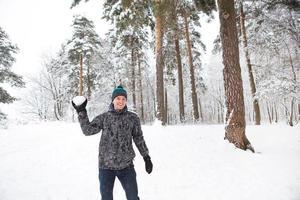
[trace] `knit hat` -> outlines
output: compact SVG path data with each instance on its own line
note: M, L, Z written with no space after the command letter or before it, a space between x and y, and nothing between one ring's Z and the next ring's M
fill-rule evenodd
M120 96L124 96L127 100L127 93L125 89L120 85L118 86L113 90L112 95L112 101L116 98L114 97Z

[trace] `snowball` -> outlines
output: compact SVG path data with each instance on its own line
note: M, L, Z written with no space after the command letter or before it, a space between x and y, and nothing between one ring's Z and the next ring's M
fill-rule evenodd
M84 96L77 96L73 98L73 101L76 106L78 106L82 104L86 99Z

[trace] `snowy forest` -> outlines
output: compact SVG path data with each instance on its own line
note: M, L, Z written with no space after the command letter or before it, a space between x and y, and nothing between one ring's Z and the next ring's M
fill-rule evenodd
M73 35L63 43L55 55L45 56L40 64L40 73L26 81L11 70L15 60L15 56L19 51L18 46L0 26L0 97L1 107L17 100L23 104L21 112L27 118L45 121L74 121L77 117L69 102L74 96L83 95L89 99L88 110L91 116L95 116L108 108L112 89L121 84L128 90L128 106L138 114L143 124L151 124L157 119L164 125L187 124L225 124L228 140L236 131L244 134L245 124L271 124L283 122L292 127L300 122L300 3L296 0L273 0L263 1L241 0L237 1L213 0L106 0L103 5L102 17L112 25L105 38L100 38L96 31L94 22L83 15L74 15L72 25ZM220 31L214 41L214 48L208 64L203 65L203 59L206 54L206 47L201 37L201 23L210 23L218 19L220 23ZM25 98L14 98L5 88L7 84L13 87L27 88L28 92ZM0 119L3 127L7 122L7 115L0 110ZM86 2L75 0L69 8L79 7ZM246 147L248 139L244 139L242 146Z
M140 200L300 200L300 194L300 48L300 0L63 0L39 1L0 0L0 200L92 200L101 199L100 155L107 153L110 163L119 155L119 162L128 158L122 151L130 147L130 168L134 169ZM121 85L127 92L118 95L124 104L122 112L114 110L115 102L112 98L116 88ZM113 189L113 198L119 200L125 199L124 184L116 180ZM80 104L74 103L74 98L83 100ZM140 149L149 150L143 154ZM121 144L125 137L126 145Z

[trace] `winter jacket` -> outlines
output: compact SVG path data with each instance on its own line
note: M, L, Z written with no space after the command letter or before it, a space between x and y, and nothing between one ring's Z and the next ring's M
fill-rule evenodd
M139 118L135 113L128 111L126 106L122 111L118 112L113 108L113 104L110 104L110 110L95 117L90 123L86 110L79 113L78 117L83 134L87 136L99 133L102 129L102 133L99 146L99 168L104 169L109 169L116 170L123 169L127 167L132 164L134 159L135 155L132 144L132 139L143 157L149 154L148 149L144 140Z

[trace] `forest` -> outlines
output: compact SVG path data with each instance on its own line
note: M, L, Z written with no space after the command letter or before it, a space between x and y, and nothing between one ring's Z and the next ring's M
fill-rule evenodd
M55 55L44 57L40 67L40 74L30 78L30 83L11 70L16 60L15 56L20 50L0 25L0 106L18 101L24 105L21 112L29 118L44 121L76 121L76 115L70 104L71 99L78 95L84 95L89 99L88 111L92 117L107 109L113 88L121 84L128 90L128 104L131 110L138 114L143 124L151 124L158 119L162 125L191 124L225 124L225 137L238 148L254 150L246 136L245 131L246 124L273 124L284 121L288 126L296 126L300 121L300 2L296 0L228 0L142 0L105 0L103 6L103 18L111 23L112 27L103 39L98 35L93 21L82 15L74 15L72 25L73 35L63 43ZM201 35L201 27L203 23L211 23L219 19L219 32L214 40L214 48L208 64L202 62L207 50ZM8 84L13 87L28 88L27 98L16 99L1 84ZM0 124L7 124L7 115L0 110ZM69 8L79 7L87 1L75 0Z

